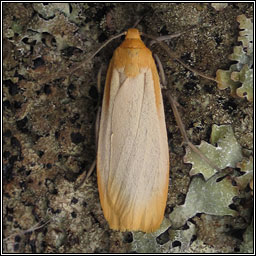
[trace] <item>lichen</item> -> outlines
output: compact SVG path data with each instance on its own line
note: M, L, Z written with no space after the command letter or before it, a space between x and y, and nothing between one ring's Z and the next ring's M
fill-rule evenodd
M236 63L230 66L229 70L224 70L218 69L216 73L216 79L218 82L218 88L222 90L230 87L232 96L246 97L248 101L253 101L253 39L253 23L244 15L238 15L237 20L240 24L239 28L242 30L239 33L238 41L242 42L242 46L234 46L233 53L229 56L229 60L236 61Z
M158 230L152 233L134 232L133 233L133 241L131 244L131 251L135 251L138 253L158 253L163 251L163 249L169 244L166 244L163 246L157 243L157 237L163 233L169 228L171 224L169 219L165 218L164 218L163 222Z
M253 179L253 158L251 155L250 159L244 159L240 162L237 165L238 168L240 168L240 171L244 173L244 174L238 177L235 177L235 179L237 183L240 188L240 189L244 189Z
M65 14L65 15L69 15L70 13L70 8L68 3L53 3L49 4L39 3L34 3L33 6L34 10L40 14L44 19L50 19L54 17L57 12L61 12Z
M191 243L191 241L196 232L196 227L193 223L189 222L187 223L188 227L187 229L169 229L170 240L172 241L172 244L170 248L170 252L173 253L178 253L187 252ZM175 246L178 244L180 246Z
M185 224L188 219L194 216L198 213L203 213L215 215L236 215L236 212L228 206L232 203L233 198L238 195L238 191L237 187L233 186L231 180L227 177L223 178L223 174L216 174L207 181L204 181L203 177L197 176L193 177L187 194L186 199L184 204L180 206L176 206L173 211L169 216L170 220L172 221L173 227L180 227Z
M218 11L222 11L224 9L228 6L228 3L212 3L211 5L214 9Z
M241 147L238 143L235 137L231 125L225 125L219 126L214 124L212 127L211 140L210 138L211 145L203 140L198 147L203 154L213 163L220 169L224 169L226 167L236 167L236 165L242 158ZM199 155L187 147L186 150L186 154L184 157L184 163L191 163L192 167L190 173L191 176L196 174L201 173L207 181L212 176L218 171L204 161Z

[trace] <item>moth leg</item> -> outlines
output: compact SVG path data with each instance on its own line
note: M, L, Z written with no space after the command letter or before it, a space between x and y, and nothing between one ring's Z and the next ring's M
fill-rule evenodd
M95 138L96 152L97 150L98 144L99 128L101 112L101 108L100 101L101 97L98 95L102 95L101 84L101 78L102 70L102 66L101 66L98 72L97 77L97 82L98 98L98 102L97 106L98 110L97 111L95 127Z
M157 64L160 78L161 82L161 88L167 88L167 83L163 67L161 62L157 54L153 54L155 60Z
M88 171L89 172L83 172L77 179L75 183L75 190L77 190L82 184L86 182L91 175L94 170L96 166L96 158L91 165L91 166ZM95 123L95 137L96 153L97 151L98 141L99 131L99 127L101 110L99 98L101 97L98 97L98 107ZM97 78L97 85L98 95L102 94L101 93L101 80L102 66L101 66L98 73Z

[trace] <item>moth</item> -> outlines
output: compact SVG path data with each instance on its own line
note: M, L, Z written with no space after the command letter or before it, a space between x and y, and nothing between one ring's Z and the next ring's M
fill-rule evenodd
M97 177L100 200L104 215L111 229L123 231L128 230L151 232L157 230L162 222L166 205L169 180L169 156L167 136L163 103L158 73L151 51L144 44L137 29L132 28L128 30L124 41L115 51L109 65L105 85L99 132L97 159Z

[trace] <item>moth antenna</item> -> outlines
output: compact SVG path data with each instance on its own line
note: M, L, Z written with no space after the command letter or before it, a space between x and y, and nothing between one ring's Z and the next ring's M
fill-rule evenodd
M91 166L88 172L84 172L80 175L76 181L74 186L74 190L77 190L81 185L85 183L92 173L96 166L96 158L91 165Z
M43 222L41 221L40 221L30 228L29 229L14 233L3 239L3 242L6 242L11 238L17 235L23 235L30 232L33 232L43 227L48 224L51 220L47 220L45 223L41 224Z
M163 42L158 40L158 38L144 33L143 32L140 34L151 39L155 41L166 51L170 58L178 62L187 69L192 72L204 78L215 82L218 83L218 82L215 78L208 76L197 70L192 68L186 64L181 60L179 59L177 55L172 52L166 43Z
M95 55L101 51L105 46L113 40L122 36L126 34L126 32L123 32L119 34L115 36L114 36L109 39L104 43L103 44L102 46L97 49L99 50L97 50L87 59L81 63L77 66L72 69L71 70L71 75L80 68L88 62L95 57Z
M186 32L181 32L179 33L178 33L170 35L166 35L158 37L157 36L157 41L153 40L150 41L149 46L151 46L159 41L165 41L170 40L174 38L178 37Z

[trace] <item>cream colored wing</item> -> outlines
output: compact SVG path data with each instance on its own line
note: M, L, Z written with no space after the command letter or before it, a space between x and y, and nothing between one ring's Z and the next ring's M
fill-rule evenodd
M112 76L107 94L104 98L100 128L97 163L97 169L100 198L104 214L112 229L123 230L141 230L146 232L150 232L156 229L162 221L167 197L169 170L169 160L168 147L161 92L156 93L156 86L153 79L151 69L147 68L141 70L139 75L133 78L129 77L125 77L123 70L119 70L113 69ZM160 92L159 82L157 83L158 89Z

